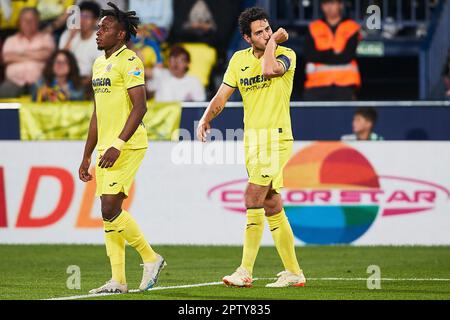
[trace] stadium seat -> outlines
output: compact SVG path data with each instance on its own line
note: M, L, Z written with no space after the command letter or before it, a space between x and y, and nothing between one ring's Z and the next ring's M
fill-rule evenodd
M191 58L190 68L188 74L198 77L203 85L203 86L207 87L209 85L211 72L217 61L217 51L215 48L203 43L180 43L189 53Z

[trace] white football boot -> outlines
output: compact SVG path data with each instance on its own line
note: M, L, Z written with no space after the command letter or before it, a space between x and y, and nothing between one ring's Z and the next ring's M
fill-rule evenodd
M102 286L98 288L93 289L89 291L90 294L109 293L127 293L128 289L127 284L120 284L120 283L116 281L111 279Z
M139 287L140 292L141 291L145 291L151 289L157 282L159 275L161 271L167 264L164 259L163 257L158 254L157 255L157 261L155 262L142 264L143 268L143 274L141 283Z
M231 275L223 277L222 281L228 286L243 287L251 287L253 281L252 277L248 271L244 268L242 267L238 267L235 272Z
M289 271L283 271L277 274L278 278L275 282L267 284L266 287L274 288L291 287L304 287L306 283L306 279L303 273L303 272L299 275L294 274Z

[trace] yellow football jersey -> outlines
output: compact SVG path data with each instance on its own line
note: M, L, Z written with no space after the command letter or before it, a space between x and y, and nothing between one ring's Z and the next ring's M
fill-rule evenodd
M93 66L93 71L92 84L95 96L98 136L97 150L103 150L109 148L122 131L132 108L132 103L128 94L128 89L145 84L143 63L136 54L124 45L107 59L104 55L97 58ZM141 123L133 135L124 145L124 149L137 149L146 148L148 145L147 133L143 123Z
M265 78L262 73L262 62L263 56L259 59L254 56L252 48L237 51L230 60L228 68L224 76L223 82L227 85L234 88L238 88L243 99L244 113L244 141L245 145L263 143L262 138L270 140L293 140L291 125L290 112L290 98L293 86L293 82L296 65L296 55L294 51L288 48L279 45L276 50L276 55L277 61L281 62L287 71L283 76L277 77L270 79Z

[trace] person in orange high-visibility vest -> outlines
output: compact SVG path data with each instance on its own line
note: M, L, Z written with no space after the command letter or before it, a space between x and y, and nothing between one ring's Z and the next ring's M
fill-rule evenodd
M360 37L360 27L358 23L350 19L343 18L343 13L344 5L342 0L321 0L321 8L325 18L311 22L309 26L305 41L304 50L305 69L306 79L304 85L303 99L307 101L343 101L356 100L355 91L361 84L361 79L356 58L356 51Z

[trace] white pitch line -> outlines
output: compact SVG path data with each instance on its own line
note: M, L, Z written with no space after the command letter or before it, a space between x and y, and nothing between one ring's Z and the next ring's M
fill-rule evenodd
M370 278L370 281L401 281L399 282L408 281L430 281L432 282L437 281L435 282L444 281L442 282L450 281L450 278L377 278L379 279L374 278ZM307 281L366 281L369 279L367 278L342 278L330 277L314 278L310 278L306 277ZM258 279L254 279L254 281L259 280L272 280L277 278L260 278Z
M384 281L397 281L401 282L406 281L418 281L441 282L450 282L450 278L382 278L378 279L370 279L371 281L375 280ZM182 285L161 287L157 287L147 290L149 291L166 290L170 289L189 288L209 286L220 285L224 282L210 282L208 283L203 283ZM98 294L90 294L56 298L44 299L45 300L72 300L88 298L95 298L99 297L115 295L120 295L117 293L102 293ZM369 278L342 278L325 277L321 278L307 278L307 281L367 281ZM255 278L254 281L261 280L273 280L277 278ZM128 293L136 293L140 292L138 289L128 290Z
M209 283L190 284L186 285L171 286L163 287L157 287L147 290L148 291L165 290L169 289L188 288L197 287L210 286L223 284L223 282L211 282ZM46 300L71 300L87 298L94 298L98 297L114 295L118 295L118 293L102 293L98 294L92 294L73 296L68 297L64 297L45 299ZM134 290L129 290L128 293L137 293L141 291L137 289L132 289Z
M450 279L444 278L386 278L374 279L370 278L370 281L378 280L381 281L445 281L450 281ZM307 278L307 280L320 281L366 281L369 279L367 278Z

